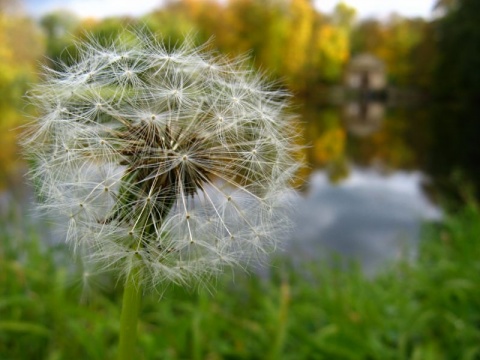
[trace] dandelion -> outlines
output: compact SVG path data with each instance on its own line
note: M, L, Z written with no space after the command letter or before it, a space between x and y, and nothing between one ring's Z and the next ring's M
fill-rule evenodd
M30 128L23 142L35 166L31 174L43 202L39 208L65 220L67 242L89 262L114 271L125 281L124 307L136 306L134 297L139 295L141 289L168 283L191 284L218 273L226 265L238 264L243 266L252 259L259 259L273 249L288 225L283 194L287 191L297 168L291 118L286 110L289 94L276 89L248 67L244 60L231 61L207 50L207 46L195 47L190 40L169 49L150 34L127 33L132 39L128 42L115 41L105 47L94 41L79 46L79 59L72 65L63 65L60 71L45 69L45 80L32 92L31 97L41 114ZM129 295L134 304L127 305Z

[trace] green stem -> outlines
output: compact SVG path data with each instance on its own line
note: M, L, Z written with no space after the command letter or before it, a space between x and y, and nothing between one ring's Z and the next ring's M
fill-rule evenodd
M280 288L280 300L278 316L277 321L276 331L274 337L269 359L275 360L281 358L285 340L287 333L288 317L290 301L291 301L290 287L289 282L283 281Z
M135 349L137 333L137 323L142 295L142 293L139 282L140 274L140 268L134 265L127 278L124 289L122 309L121 318L119 347L118 360L131 360L137 358L135 355Z

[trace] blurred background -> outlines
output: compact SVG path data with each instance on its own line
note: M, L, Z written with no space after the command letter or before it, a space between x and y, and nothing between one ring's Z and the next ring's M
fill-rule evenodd
M187 294L175 288L163 305L147 301L141 341L144 358L244 359L428 359L480 359L480 311L478 282L479 260L477 199L480 185L480 2L476 0L431 0L394 2L362 0L339 2L332 0L154 0L116 1L0 0L0 285L0 359L108 358L114 354L116 323L118 304L117 288L110 288L107 282L70 265L71 255L51 238L62 239L50 224L30 216L34 196L24 176L29 166L21 158L17 137L34 113L23 97L30 87L41 79L40 66L58 67L58 61L71 62L76 56L74 41L85 39L88 33L101 38L115 38L126 27L148 29L173 43L192 33L198 45L211 38L215 48L231 57L248 53L253 65L294 93L294 103L306 147L306 165L301 171L297 186L301 195L296 204L296 225L273 270L238 279L234 287L235 301L225 295ZM207 345L202 329L208 325L217 337ZM168 325L173 335L158 339ZM240 309L251 309L245 318L236 315ZM98 332L98 340L88 340L88 332ZM157 317L156 305L162 307L162 316ZM185 320L174 322L179 313ZM448 281L443 294L441 282ZM33 350L23 347L28 340ZM67 348L68 338L75 339Z

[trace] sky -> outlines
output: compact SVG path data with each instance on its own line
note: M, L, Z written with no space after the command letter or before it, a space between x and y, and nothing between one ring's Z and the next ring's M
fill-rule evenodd
M345 3L357 9L360 18L373 17L377 17L382 18L386 17L393 12L396 12L403 16L414 17L418 16L427 17L431 17L431 12L436 0L344 0ZM315 0L316 7L321 11L327 13L331 13L335 6L340 1L336 0Z
M161 0L24 0L28 12L35 16L41 16L46 13L59 9L66 9L71 11L82 17L92 17L99 18L111 16L118 16L122 15L139 16L147 13L160 6L164 2Z
M24 0L29 13L35 16L41 16L44 14L57 9L67 9L72 11L81 17L102 17L123 15L138 16L142 15L160 6L164 0ZM417 16L429 17L435 0L345 0L347 4L356 8L360 18L373 17L378 17L383 18L394 12L410 17ZM318 9L323 12L330 13L339 1L337 0L314 0L315 4Z

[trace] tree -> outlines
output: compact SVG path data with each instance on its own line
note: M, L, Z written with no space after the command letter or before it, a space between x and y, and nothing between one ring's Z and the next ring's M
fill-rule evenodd
M434 73L432 90L436 104L434 108L431 132L434 140L431 152L430 171L446 189L454 192L467 183L472 183L477 191L476 197L480 196L480 173L478 166L480 159L480 148L477 143L480 136L480 110L478 106L480 99L480 24L477 17L480 12L480 0L458 0L448 11L444 17L438 20L436 37L438 53L437 66ZM452 175L462 180L452 185Z
M458 0L458 5L454 7L446 16L439 21L438 30L438 49L439 53L438 66L436 72L436 94L441 97L463 102L480 100L480 24L478 16L480 13L480 1L476 0Z
M9 5L15 5L16 1L1 1L0 6L0 132L0 143L2 147L0 154L0 189L3 188L6 178L17 172L20 164L18 160L18 151L16 135L18 131L14 131L25 118L19 109L23 105L21 101L30 83L36 81L37 63L43 50L43 42L38 30L33 21L22 16L20 12L16 12Z
M333 24L345 29L349 34L352 29L357 15L357 10L342 1L335 6L334 11L332 17Z
M75 14L64 10L60 10L44 15L40 20L40 24L46 35L46 56L54 62L62 57L62 51L72 42L71 35L79 23L79 20Z

